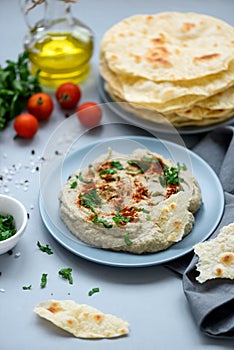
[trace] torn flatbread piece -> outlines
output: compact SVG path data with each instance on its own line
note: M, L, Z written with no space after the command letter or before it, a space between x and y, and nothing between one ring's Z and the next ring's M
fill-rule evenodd
M105 314L98 310L86 304L78 304L71 300L50 300L41 302L35 307L34 311L41 317L46 319L62 329L70 333L79 338L112 338L122 336L128 334L128 323L125 321L115 316L109 314Z
M199 260L196 266L199 273L201 274L196 278L198 282L202 283L208 280L219 278L223 278L234 279L234 222L228 225L223 227L217 237L209 241L204 242L196 244L194 248L195 253L199 256Z

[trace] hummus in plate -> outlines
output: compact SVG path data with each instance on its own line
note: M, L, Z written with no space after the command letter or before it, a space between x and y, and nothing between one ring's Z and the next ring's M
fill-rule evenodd
M137 254L152 253L164 250L185 237L192 229L195 220L194 215L200 207L202 202L201 192L198 182L184 164L175 164L171 159L164 159L161 155L151 152L146 149L136 149L132 154L122 154L109 149L107 153L100 157L86 168L76 170L68 179L61 190L59 197L60 203L60 216L70 231L82 241L92 246L110 250L121 251Z

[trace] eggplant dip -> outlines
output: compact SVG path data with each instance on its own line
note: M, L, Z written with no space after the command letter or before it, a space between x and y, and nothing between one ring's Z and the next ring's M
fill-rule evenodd
M202 203L202 197L198 182L184 164L175 164L171 159L165 159L160 155L144 149L137 149L131 154L121 154L109 149L107 153L96 160L86 168L76 170L68 179L61 190L59 197L60 203L60 217L72 233L82 241L92 246L110 250L121 251L137 254L152 253L164 250L182 239L191 232L195 219L194 215L199 209Z

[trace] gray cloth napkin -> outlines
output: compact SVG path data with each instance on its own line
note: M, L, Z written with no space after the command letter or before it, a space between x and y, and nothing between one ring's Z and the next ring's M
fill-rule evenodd
M196 264L198 260L197 256L192 252L183 257L164 265L182 276L183 289L190 306L191 311L195 321L199 328L203 333L212 337L225 338L234 339L234 280L226 279L216 279L208 281L202 284L196 281L196 277L198 273L196 269ZM206 161L213 169L219 177L223 187L225 195L225 207L223 216L219 225L215 231L209 239L214 238L219 232L222 227L234 221L234 127L230 126L227 126L218 128L211 132L195 140L195 146L192 135L190 140L188 136L184 138L187 145L193 141L192 150Z

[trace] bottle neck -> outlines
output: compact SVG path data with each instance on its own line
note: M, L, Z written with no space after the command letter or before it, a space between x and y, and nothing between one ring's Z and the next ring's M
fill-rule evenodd
M73 21L73 19L71 11L71 6L70 4L60 0L46 0L45 4L45 8L44 21L45 27L53 27L55 30L64 29L64 25L68 27L72 25Z

